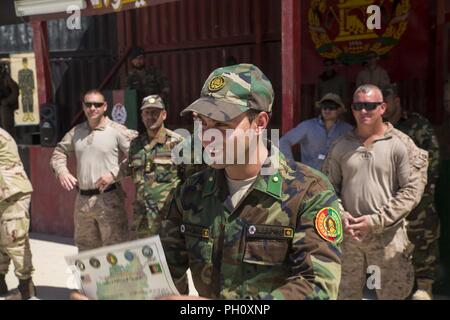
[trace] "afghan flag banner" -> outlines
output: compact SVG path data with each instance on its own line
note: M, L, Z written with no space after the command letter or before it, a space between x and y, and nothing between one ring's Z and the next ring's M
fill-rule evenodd
M138 112L137 95L136 90L130 90L116 90L102 91L108 104L107 114L110 119L121 124L125 125L127 128L137 130Z

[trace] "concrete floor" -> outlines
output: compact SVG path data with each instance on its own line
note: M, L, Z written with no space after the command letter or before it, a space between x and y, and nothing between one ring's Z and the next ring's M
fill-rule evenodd
M72 239L33 233L30 233L30 242L35 270L33 277L34 282L37 288L37 299L42 300L64 300L69 299L69 295L71 290L74 286L71 273L64 258L66 256L77 254L77 248L75 247ZM18 281L14 275L13 268L11 264L9 272L6 277L6 281L10 290L17 287ZM198 295L193 285L191 274L188 272L189 281L189 285L192 295ZM365 291L365 299L369 300L376 299L375 294ZM435 296L435 300L449 300L450 298L446 296Z

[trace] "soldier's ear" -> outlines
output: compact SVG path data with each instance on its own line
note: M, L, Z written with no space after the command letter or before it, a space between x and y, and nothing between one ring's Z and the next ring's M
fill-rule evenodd
M255 123L257 132L261 132L263 130L268 126L269 118L268 114L265 112L260 112L256 117L253 122Z
M168 111L164 110L162 112L163 121L166 120L167 116L167 112Z
M381 115L384 115L385 111L386 113L387 106L386 102L384 102L380 105Z

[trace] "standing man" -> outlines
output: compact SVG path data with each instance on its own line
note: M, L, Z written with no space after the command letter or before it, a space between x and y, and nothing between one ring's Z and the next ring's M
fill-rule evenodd
M328 153L329 148L334 141L342 135L353 129L351 125L341 120L340 117L345 110L345 107L340 97L332 92L323 96L318 103L320 110L320 115L316 118L302 122L296 127L285 134L280 141L280 149L287 159L293 160L292 147L297 144L300 144L301 152L301 162L317 170L321 170L324 161Z
M368 52L366 65L363 70L358 73L356 81L356 86L358 87L365 84L369 84L374 85L380 87L390 84L390 79L387 71L378 65L379 57L377 53L370 51L372 52Z
M172 149L182 141L182 137L174 132L165 128L164 123L167 116L164 103L161 97L157 95L151 95L143 99L142 103L141 112L142 121L146 128L146 132L140 135L131 142L129 153L129 167L132 179L136 187L136 199L134 203L134 219L131 230L139 238L147 237L159 233L159 224L155 222L163 210L169 205L175 189L179 182L184 170L182 165L177 166L173 162L171 158Z
M23 69L20 70L18 74L19 85L22 103L23 109L23 122L29 121L33 122L35 120L33 115L34 111L33 104L34 106L34 101L33 96L35 88L34 77L33 71L28 68L28 62L27 58L23 58L22 62L23 64Z
M439 161L440 157L438 140L434 130L429 121L418 113L403 111L395 83L382 88L383 95L387 106L384 118L388 120L394 127L409 136L419 148L428 151L429 156L428 177L428 182L421 201L417 207L407 216L408 224L407 223L408 236L410 240L414 245L413 258L413 263L415 271L415 291L412 297L415 300L431 300L433 284L436 278L439 252L438 241L440 228L439 219L435 206L435 189L439 174Z
M6 63L0 62L0 126L5 130L12 136L16 135L15 134L14 121L14 111L18 109L18 103L19 89L17 84L11 77L7 67Z
M319 77L319 79L315 89L315 101L317 101L329 93L333 93L341 97L344 102L348 104L348 93L347 80L334 69L335 61L334 59L325 59L323 63L325 69L323 73Z
M411 261L412 247L407 237L405 216L419 203L426 184L427 152L416 147L408 137L396 129L389 123L384 123L382 118L386 108L380 88L372 85L362 85L354 93L352 109L358 128L337 140L331 149L324 165L324 172L329 175L330 180L342 201L344 228L346 236L342 246L342 276L339 292L339 299L362 299L364 287L366 283L366 272L373 272L374 284L378 299L406 299L411 293L414 281L414 272Z
M74 210L75 232L75 243L79 250L82 251L122 242L128 239L128 229L127 218L124 206L124 194L119 183L112 183L118 175L119 169L120 151L126 156L129 150L130 141L138 134L134 131L130 130L106 117L107 104L101 92L96 90L90 90L84 96L83 109L88 121L73 127L57 145L50 160L50 164L54 171L57 178L64 189L70 191L77 187L78 191ZM74 152L77 160L77 179L70 173L67 167L67 157Z
M18 152L18 148L13 138L4 130L0 128L0 296L5 296L8 292L5 277L8 271L10 262L12 259L15 270L15 274L19 281L18 292L8 295L6 299L16 300L21 299L25 300L28 299L36 294L32 278L33 267L29 241L29 228L30 222L29 207L31 198L32 186L26 174Z
M268 124L274 98L274 94L270 80L255 66L248 63L215 69L204 83L200 98L183 111L182 115L191 113L202 123L202 129L196 138L201 139L207 158L212 160L210 167L190 177L177 188L166 219L162 222L161 239L174 282L181 294L188 294L186 271L190 267L195 286L201 297L217 299L336 299L340 277L340 242L342 238L342 228L336 196L326 177L319 172L305 165L286 160L280 152L272 146L272 156L261 138ZM246 156L244 163L237 160L242 156ZM182 296L167 299L186 299ZM235 149L234 154L226 154Z
M126 88L137 90L137 95L138 101L142 101L145 97L156 94L161 96L166 101L170 92L170 87L168 79L161 72L157 67L146 67L145 63L144 50L141 48L135 47L130 54L132 69L126 80ZM146 131L142 122L138 122L138 127L140 134Z

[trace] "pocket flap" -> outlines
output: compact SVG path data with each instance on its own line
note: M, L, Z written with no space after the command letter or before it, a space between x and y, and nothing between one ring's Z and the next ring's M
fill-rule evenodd
M247 241L245 248L244 258L243 261L247 263L262 265L279 265L283 264L286 259L288 251L289 246L289 242L285 241L275 240L254 240L252 241Z

